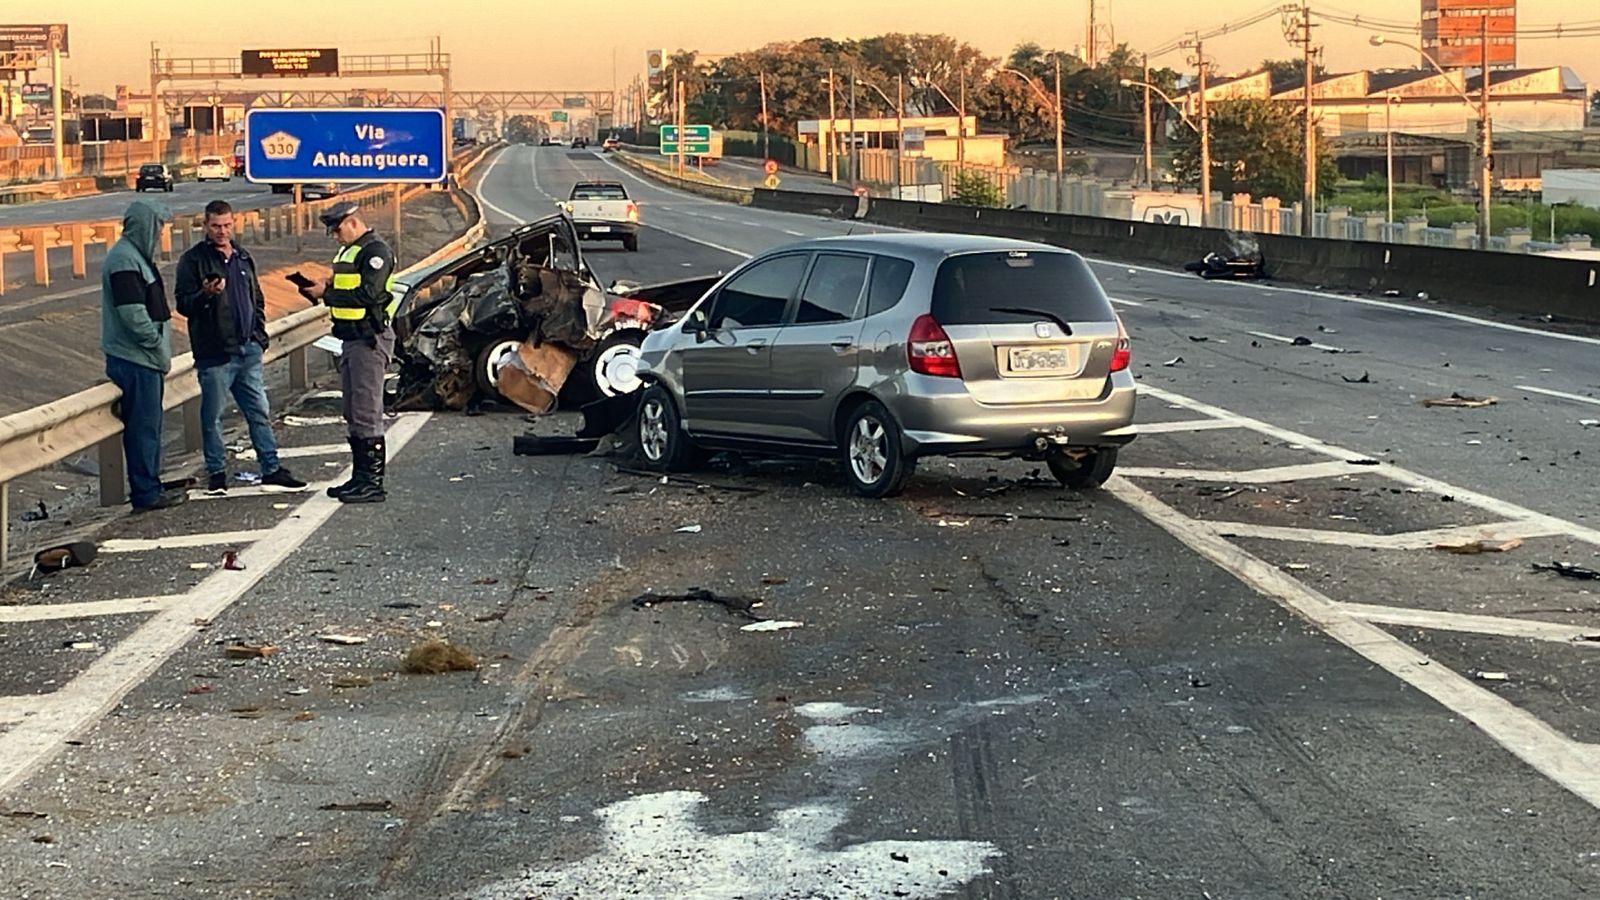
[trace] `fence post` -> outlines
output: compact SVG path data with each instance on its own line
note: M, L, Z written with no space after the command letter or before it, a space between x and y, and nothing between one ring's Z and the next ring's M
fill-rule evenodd
M161 253L164 260L171 260L172 256L172 248L173 244L172 227L172 223L167 223L163 225L161 236Z
M41 228L31 230L30 235L33 246L34 274L35 285L48 287L50 283L48 255L48 250L45 239L45 230Z
M307 390L310 381L309 374L308 356L305 347L291 350L287 357L291 390Z
M85 225L81 224L74 224L69 227L71 241L72 263L72 276L76 279L86 279Z
M103 439L97 446L97 452L99 465L100 503L103 507L117 506L127 501L126 475L125 462L120 432Z

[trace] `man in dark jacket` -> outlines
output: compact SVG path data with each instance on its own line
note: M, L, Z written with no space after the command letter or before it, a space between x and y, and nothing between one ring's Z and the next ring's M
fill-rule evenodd
M102 345L108 378L121 390L120 415L123 422L122 436L132 507L139 512L175 506L188 496L180 491L165 491L160 477L164 382L171 360L171 316L164 285L155 261L167 209L143 199L132 202L124 215L122 236L110 249L102 265Z
M235 243L233 211L228 203L218 200L207 204L204 217L205 237L181 256L176 273L177 310L188 318L190 340L201 390L201 414L204 456L209 476L209 491L226 491L227 469L221 422L229 392L245 418L260 467L263 485L299 490L307 486L280 463L262 367L263 353L267 345L264 298L251 255Z

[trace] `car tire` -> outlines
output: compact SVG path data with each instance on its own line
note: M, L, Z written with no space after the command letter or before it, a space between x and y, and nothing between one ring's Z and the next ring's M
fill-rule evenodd
M865 497L877 499L898 495L915 469L916 460L905 455L900 428L886 408L876 400L869 400L855 409L847 419L841 435L841 452L847 478L858 493Z
M487 341L474 355L474 375L480 394L492 400L503 402L504 399L497 389L497 376L498 368L496 362L507 348L519 344L520 340L510 337L500 337Z
M1088 456L1080 460L1074 460L1063 453L1052 453L1046 460L1051 472L1062 485L1070 489L1079 490L1098 488L1109 479L1116 465L1118 453L1117 448L1103 448L1094 451Z
M638 248L638 240L637 235L625 235L623 238L623 246L627 252L637 252Z
M590 353L586 354L570 377L562 393L563 404L568 407L581 406L600 400L637 392L643 386L636 378L639 350L646 336L645 330L629 328L617 331L603 339ZM613 371L620 361L623 365L622 369Z
M671 394L659 384L652 384L646 388L640 401L636 423L636 434L639 444L639 451L646 467L654 471L667 473L684 471L692 467L699 455L690 436L682 429L682 420Z

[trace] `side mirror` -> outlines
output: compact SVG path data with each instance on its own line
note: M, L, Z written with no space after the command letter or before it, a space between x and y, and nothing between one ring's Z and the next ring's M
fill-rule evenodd
M695 309L685 318L684 332L695 336L697 343L702 343L707 339L709 328L709 322L707 314L703 309Z

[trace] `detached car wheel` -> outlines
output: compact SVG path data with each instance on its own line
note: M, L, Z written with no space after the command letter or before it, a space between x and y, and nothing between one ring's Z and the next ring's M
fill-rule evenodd
M899 427L882 404L874 400L866 402L855 410L848 419L842 435L843 457L847 476L857 492L863 496L876 499L899 495L915 468L915 460L905 456Z
M1079 460L1075 460L1063 453L1051 454L1046 461L1052 473L1062 485L1068 488L1080 490L1100 487L1109 479L1116 465L1118 452L1116 448L1102 448Z
M639 405L637 430L640 452L647 466L655 472L676 472L690 468L698 455L692 441L682 428L680 415L669 392L659 385L650 385L645 391Z
M475 357L474 374L480 393L496 401L504 400L497 389L501 358L507 351L515 352L520 341L509 337L490 341L479 350Z

